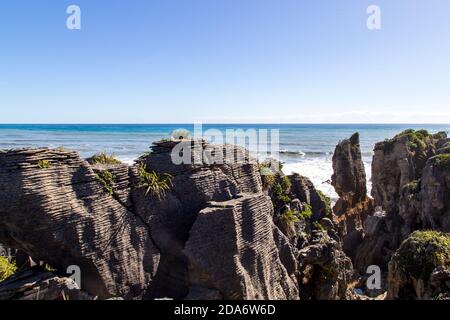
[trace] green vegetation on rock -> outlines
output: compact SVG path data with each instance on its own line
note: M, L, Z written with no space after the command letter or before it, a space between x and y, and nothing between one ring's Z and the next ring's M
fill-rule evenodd
M114 191L115 180L115 176L109 171L106 170L96 174L96 178L102 185L105 191L109 193L111 195L113 195Z
M276 200L283 203L287 203L291 202L291 200L287 193L289 189L285 187L289 186L288 185L285 180L286 179L290 180L286 177L284 177L283 181L280 183L275 184L274 188L273 189L273 193L275 197ZM289 187L290 189L290 184Z
M92 157L92 162L97 165L101 164L106 165L117 165L121 164L121 161L115 158L114 154L110 154L110 155L104 152L97 154Z
M51 162L48 160L39 160L37 165L39 169L47 169L51 167Z
M14 274L17 270L16 264L15 263L11 263L6 257L0 256L0 282L1 282L5 280Z
M400 267L403 271L416 279L422 279L428 282L431 272L437 267L441 266L450 267L450 235L434 231L416 231L407 238L402 244L396 253L393 258L397 261Z
M407 188L410 192L411 193L418 193L420 190L420 180L413 180L404 186L404 188Z
M272 188L276 181L276 179L275 175L270 168L266 166L263 164L259 165L260 173L264 189L267 189Z
M431 159L433 165L441 169L450 169L450 154L440 154L432 158Z
M393 137L395 138L385 140L384 147L384 151L389 153L392 149L396 141L401 138L406 137L408 141L407 146L411 149L418 149L422 150L426 148L426 144L425 139L431 137L431 136L427 130L418 130L416 131L412 129L408 129Z
M309 204L304 204L303 212L302 210L299 214L299 215L303 220L310 219L312 216L313 215L312 208Z
M166 192L171 189L173 176L169 174L159 174L153 171L149 173L145 164L141 163L138 169L138 174L140 178L139 188L145 188L147 196L149 194L159 200L161 200L166 196Z
M313 227L318 230L323 231L325 231L325 229L321 223L317 221L314 221L313 223Z
M332 212L331 203L331 199L322 192L323 191L317 190L317 192L320 198L325 204L325 208L326 214L330 214Z
M293 223L301 221L299 219L299 217L298 212L290 210L287 210L283 213L282 218L283 220L287 222Z

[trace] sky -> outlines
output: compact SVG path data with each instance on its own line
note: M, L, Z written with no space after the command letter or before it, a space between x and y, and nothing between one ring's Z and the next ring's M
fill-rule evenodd
M195 121L219 123L450 123L450 1L446 0L134 0L15 0L0 2L0 123L191 123ZM73 3L81 8L81 30L68 30L66 8ZM369 30L366 26L368 5L378 5L381 11L381 30Z

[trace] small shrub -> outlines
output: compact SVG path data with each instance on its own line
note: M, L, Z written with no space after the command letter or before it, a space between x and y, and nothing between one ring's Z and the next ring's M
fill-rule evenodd
M271 158L266 158L268 159L264 160L260 166L261 166L265 167L269 169L274 173L278 173L282 172L283 167L283 163L281 161Z
M263 165L261 165L259 166L260 170L260 173L263 184L264 189L267 189L272 188L276 181L275 175L270 168L267 167Z
M44 267L44 271L49 272L57 272L57 269L52 267L52 266L46 263L45 263Z
M290 190L292 186L292 184L289 178L290 177L284 176L281 183L281 186L284 192L286 192L290 191Z
M0 282L4 281L5 280L11 276L17 271L17 267L15 263L11 263L6 257L0 256Z
M105 191L111 195L113 195L114 191L115 180L115 176L109 171L106 170L96 174L96 178L102 185Z
M291 210L287 210L283 213L282 218L285 222L292 223L298 222L300 221L298 216L298 212L296 212Z
M183 140L188 139L192 136L191 135L190 131L183 129L176 129L178 130L174 130L171 134L172 139L176 141L179 140Z
M153 171L152 172L148 172L145 164L141 163L138 169L138 173L140 178L139 188L146 188L146 194L149 194L157 199L162 200L166 196L166 192L171 189L172 185L172 178L174 177L169 174L159 174Z
M304 208L303 211L301 211L299 215L303 220L310 219L312 216L313 215L312 208L309 204L304 204Z
M330 197L326 196L322 191L318 190L317 191L317 192L320 198L324 203L326 208L325 209L327 213L331 213L332 212L331 205L331 201Z
M282 184L278 183L274 185L273 192L276 200L283 203L290 203L291 201L290 197L287 195L285 190L283 189Z
M440 154L432 158L431 159L433 165L441 169L450 169L450 154Z
M407 188L410 192L411 193L416 193L420 191L420 180L413 180L404 186L404 188Z
M325 231L325 229L322 225L322 224L317 221L314 221L313 223L313 227L318 230L323 231Z
M106 165L117 165L121 164L121 161L115 158L114 154L112 154L108 155L107 153L103 152L95 155L91 158L93 163L97 165L101 164Z
M51 162L48 160L39 160L37 165L39 169L47 169L51 167Z
M445 154L450 154L450 143L446 143L443 147L438 150L440 152L438 153Z

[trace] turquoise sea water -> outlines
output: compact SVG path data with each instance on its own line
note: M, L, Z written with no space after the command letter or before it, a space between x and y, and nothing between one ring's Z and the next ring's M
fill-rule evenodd
M419 129L426 129L431 132L450 131L450 125L391 124L247 124L227 125L223 124L209 124L203 126L203 130L217 129L224 133L228 129L269 129L279 129L280 139L281 160L285 162L285 172L297 172L309 177L318 188L335 198L334 190L327 181L331 178L332 170L331 161L332 153L337 143L341 140L349 137L355 132L359 132L363 157L370 180L370 166L374 144L391 137L408 128ZM119 124L101 125L92 124L86 125L70 125L60 124L56 125L0 124L0 149L8 149L26 147L63 147L78 151L84 158L100 151L104 151L114 154L123 161L130 163L140 155L148 150L151 142L169 136L172 131L181 128L193 131L193 124L175 124L123 125Z

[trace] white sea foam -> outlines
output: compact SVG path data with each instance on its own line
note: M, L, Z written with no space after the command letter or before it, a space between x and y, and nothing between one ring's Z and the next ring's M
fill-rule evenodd
M305 158L300 162L286 163L283 168L283 172L286 174L290 174L297 173L309 178L318 190L323 192L335 202L338 200L338 196L331 184L331 177L333 173L332 162L331 157L322 157L318 158ZM370 160L364 161L368 184L368 191L370 195L371 181Z
M128 165L133 165L135 162L137 158L138 157L124 156L117 156L118 159L124 163Z

